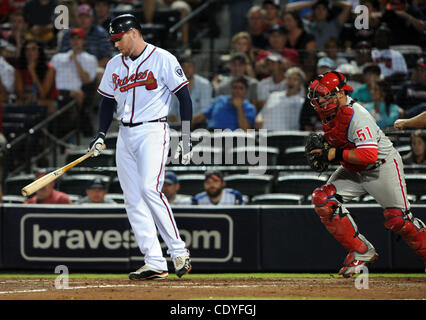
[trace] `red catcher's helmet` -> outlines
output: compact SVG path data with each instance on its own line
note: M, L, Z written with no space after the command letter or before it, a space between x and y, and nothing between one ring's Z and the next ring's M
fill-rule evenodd
M349 91L353 91L353 88L346 84L346 80L344 75L340 72L330 71L319 76L310 83L308 90L308 99L310 99L310 103L319 114L323 122L327 122L333 119L336 113L337 106L334 102L333 99L339 91L344 90ZM319 98L321 98L324 100L320 103Z

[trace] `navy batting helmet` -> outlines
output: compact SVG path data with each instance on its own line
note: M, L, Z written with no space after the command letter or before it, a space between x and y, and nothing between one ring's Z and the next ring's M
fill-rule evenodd
M121 37L128 31L132 29L136 29L137 30L141 33L142 30L140 24L136 18L131 14L125 14L118 16L111 21L109 27L109 33L110 35L109 40L115 40Z

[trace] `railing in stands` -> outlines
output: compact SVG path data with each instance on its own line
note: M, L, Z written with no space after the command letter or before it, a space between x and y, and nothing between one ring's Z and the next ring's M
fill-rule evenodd
M2 184L8 175L13 175L23 171L29 172L31 170L31 166L35 164L38 160L51 153L53 157L53 165L57 167L56 148L61 145L64 145L67 139L75 135L79 140L78 128L70 131L64 137L58 138L56 137L48 131L47 126L61 115L70 110L76 106L76 101L72 100L54 113L50 115L45 119L29 129L25 132L10 142L6 144L5 150L5 154L3 158L3 167L6 169L4 174ZM33 145L35 139L33 139L34 135L40 131L49 139L50 143L48 147L39 154L32 157L30 157L30 150ZM9 164L8 159L14 156L14 150L23 143L25 143L25 163L15 168L9 168Z

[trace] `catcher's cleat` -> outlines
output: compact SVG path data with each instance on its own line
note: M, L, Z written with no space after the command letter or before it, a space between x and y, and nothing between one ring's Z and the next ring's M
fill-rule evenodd
M338 274L344 276L342 277L349 278L355 274L360 273L361 269L368 263L372 263L378 259L378 255L374 248L370 248L365 254L360 254L354 251L350 252L346 257L344 262L344 266L339 270Z
M192 268L191 261L189 256L180 256L173 260L174 265L176 274L179 278L183 276L185 274L190 272Z
M168 277L168 272L166 271L162 271L151 268L145 265L140 268L134 272L129 273L129 279L132 280L160 280L167 279Z

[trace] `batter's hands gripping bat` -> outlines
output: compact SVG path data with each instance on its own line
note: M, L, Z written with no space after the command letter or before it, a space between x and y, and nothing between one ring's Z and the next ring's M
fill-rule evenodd
M41 177L33 182L22 188L21 193L23 196L27 197L34 193L38 190L42 188L51 182L55 180L65 173L70 169L82 162L93 155L94 150L89 151L89 152L75 160L64 166L60 168ZM107 147L103 144L101 148L103 150Z

